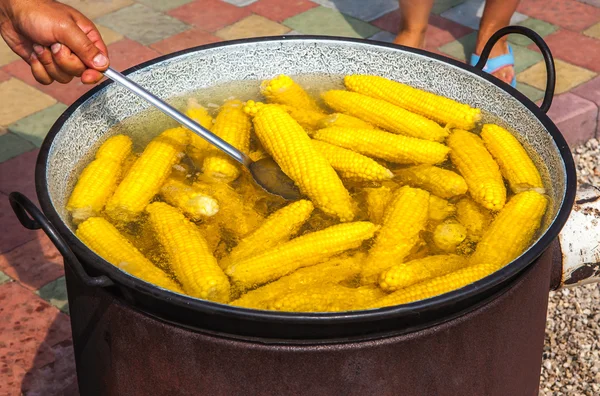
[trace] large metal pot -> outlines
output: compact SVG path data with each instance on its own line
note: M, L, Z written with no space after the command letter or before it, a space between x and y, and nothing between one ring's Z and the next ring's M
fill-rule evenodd
M64 256L79 384L82 394L154 395L189 394L301 394L514 395L537 394L548 291L567 283L572 285L598 279L597 259L588 243L592 234L598 239L598 227L592 227L593 206L599 206L600 193L587 188L568 227L574 232L589 224L585 239L559 234L570 215L576 193L575 167L567 144L545 112L550 108L554 86L554 65L549 49L537 33L522 27L508 27L493 36L476 68L419 50L352 39L304 36L250 39L203 46L159 58L128 70L128 76L166 100L206 87L235 80L260 80L279 74L379 74L484 109L485 117L516 132L542 168L552 202L543 224L544 230L533 246L501 271L464 288L438 297L401 306L366 311L300 314L251 310L214 303L172 293L132 277L100 258L76 238L64 207L74 179L111 127L136 114L145 125L165 124L165 119L119 85L104 83L78 100L59 118L44 141L36 166L36 187L43 214L21 193L10 194L13 208L26 228L43 228ZM481 71L494 42L507 33L521 33L531 38L541 48L548 70L548 87L541 109L514 89ZM150 134L146 127L132 133ZM580 254L584 248L589 254L584 260Z

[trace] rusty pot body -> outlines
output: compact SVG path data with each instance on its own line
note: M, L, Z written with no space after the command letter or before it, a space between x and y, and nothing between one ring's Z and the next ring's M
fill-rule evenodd
M79 387L82 395L126 395L130 396L205 395L235 396L240 395L367 395L504 396L508 395L533 396L538 394L552 256L549 250L533 264L521 277L489 299L462 316L422 330L400 335L346 342L339 340L332 342L298 343L256 338L252 339L233 338L229 335L188 330L137 311L102 288L87 287L67 270L67 282Z

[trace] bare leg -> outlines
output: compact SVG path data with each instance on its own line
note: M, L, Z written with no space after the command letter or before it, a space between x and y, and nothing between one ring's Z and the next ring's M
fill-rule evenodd
M427 29L429 16L434 0L399 0L401 12L401 25L399 33L394 41L394 43L412 47L420 48L424 47L425 35Z
M509 25L512 16L516 10L520 0L487 0L480 24L475 51L476 54L480 55L486 43L493 34L498 30ZM507 36L504 37L498 41L491 51L490 58L509 53L507 43ZM510 66L501 69L492 74L509 84L515 75L514 67Z

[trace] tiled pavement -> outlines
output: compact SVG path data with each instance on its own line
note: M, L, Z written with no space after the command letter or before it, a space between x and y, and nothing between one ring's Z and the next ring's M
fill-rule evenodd
M31 394L49 395L73 392L74 373L68 314L61 256L42 233L26 230L19 225L8 204L7 194L16 189L34 197L33 174L37 150L52 123L64 109L90 88L74 81L65 86L54 84L46 87L36 83L25 64L0 41L0 215L0 395ZM134 0L65 0L96 22L108 46L113 66L121 70L159 55L202 44L258 35L317 34L350 36L391 42L398 29L399 13L396 0ZM555 56L558 75L556 96L550 115L573 146L599 134L600 74L600 0L523 0L513 19L514 23L532 28L545 38ZM427 36L427 49L463 60L472 52L483 0L438 0L434 7ZM542 97L545 81L545 70L541 56L530 40L520 37L510 37L516 56L519 89L536 102Z

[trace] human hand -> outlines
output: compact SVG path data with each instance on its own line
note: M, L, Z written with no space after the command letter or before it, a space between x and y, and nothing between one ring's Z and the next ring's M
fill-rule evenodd
M109 64L107 48L94 24L80 12L66 5L50 0L0 0L0 33L11 49L30 65L32 73L38 82L47 85L53 82L68 83L76 76L85 84L94 84L103 78L101 71L106 70Z

